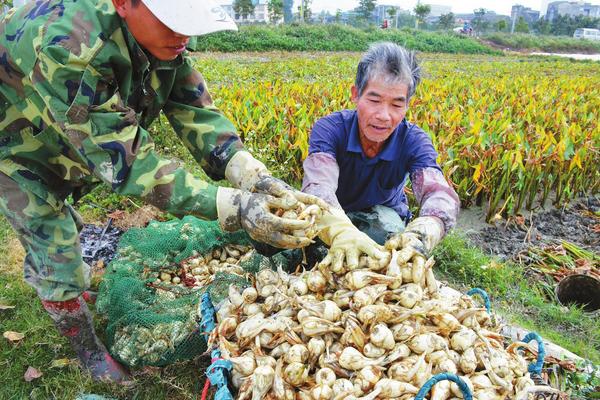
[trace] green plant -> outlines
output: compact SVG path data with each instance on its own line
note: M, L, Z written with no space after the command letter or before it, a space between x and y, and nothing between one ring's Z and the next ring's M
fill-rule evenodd
M371 27L362 29L337 24L317 25L298 24L294 25L267 26L261 25L241 26L238 32L229 31L219 32L203 36L197 39L196 51L215 51L226 52L249 51L271 51L275 50L294 51L365 51L371 43L381 41L392 41L418 51L475 54L501 54L485 46L474 39L447 33L392 29L382 30Z
M585 362L578 365L578 371L566 373L564 383L563 385L564 389L571 390L572 399L600 399L600 367L589 362Z

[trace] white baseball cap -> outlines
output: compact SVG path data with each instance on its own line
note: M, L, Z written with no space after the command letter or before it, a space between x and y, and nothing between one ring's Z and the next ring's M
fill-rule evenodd
M173 31L186 36L197 36L223 30L237 30L237 26L230 16L216 3L212 0L142 0L148 9L163 23Z

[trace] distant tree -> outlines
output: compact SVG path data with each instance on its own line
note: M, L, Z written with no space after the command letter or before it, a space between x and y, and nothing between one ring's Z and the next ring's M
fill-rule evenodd
M362 23L361 19L360 21L359 19L355 13L352 13L348 14L346 21L348 25L355 27L357 27L361 25Z
M551 29L552 25L549 21L542 17L537 21L533 24L533 29L538 33L544 35L548 35L551 33Z
M391 26L396 27L397 27L396 20L397 12L397 8L395 7L389 7L386 12L388 15L391 22Z
M365 21L369 21L371 18L374 8L375 10L375 5L376 1L374 0L359 0L359 5L357 8L358 13L361 19Z
M420 22L425 22L425 18L430 14L431 10L431 9L430 5L418 3L413 10L416 16L416 21L415 28L418 29L418 26Z
M396 22L396 27L414 27L416 23L416 17L413 15L408 13L402 12L397 15Z
M318 20L320 24L324 24L331 16L331 14L327 11L323 10L319 13L318 18Z
M507 30L508 26L507 20L501 19L497 21L495 25L495 29L499 32L503 32Z
M586 16L581 16L572 17L568 15L558 15L552 22L550 30L550 33L554 35L563 35L572 36L575 30L579 28L593 28L600 29L600 18L593 18Z
M283 1L284 5L284 23L288 23L292 22L293 18L293 10L292 12L293 6L293 0L285 0Z
M525 20L523 16L520 16L517 23L515 27L515 32L520 33L529 33L529 26Z
M309 21L311 17L312 13L311 9L310 8L310 4L312 0L301 0L301 4L298 8L298 14L301 21Z
M248 16L253 14L255 6L254 5L252 1L253 0L235 0L233 4L233 9L236 15L240 15L242 19L246 19Z
M486 11L484 8L480 8L473 11L475 16L472 21L472 24L476 34L479 34L486 30L490 23L486 21L484 17L486 13Z
M281 19L283 17L284 11L284 7L283 0L269 0L267 5L270 21L273 23L278 23Z
M335 17L335 22L339 24L340 22L341 24L342 16L342 10L338 8L339 9L336 9Z
M455 23L455 18L454 13L450 12L446 14L442 14L439 18L438 25L439 29L445 30L449 30L453 28Z

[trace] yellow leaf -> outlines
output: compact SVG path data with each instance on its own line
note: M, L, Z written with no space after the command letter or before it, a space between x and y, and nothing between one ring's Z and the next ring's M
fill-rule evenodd
M569 166L569 171L571 171L575 166L576 165L581 169L582 169L582 165L581 160L579 156L579 153L576 153L572 159Z
M475 168L475 170L473 174L473 179L476 183L480 183L479 180L481 175L482 167L483 167L482 163L479 163Z
M517 151L514 154L514 162L512 166L511 170L513 170L517 168L517 166L520 166L523 170L524 168L522 154L521 152Z

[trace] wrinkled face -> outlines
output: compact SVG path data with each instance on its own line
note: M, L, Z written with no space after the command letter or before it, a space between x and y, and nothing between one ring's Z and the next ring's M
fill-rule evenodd
M408 85L404 83L395 83L391 84L380 78L376 77L369 80L363 91L362 95L358 96L358 90L354 85L352 88L352 100L356 105L360 135L373 142L379 143L385 141L402 121L406 114L408 107Z
M125 22L132 35L140 45L158 59L164 61L173 60L184 51L189 40L188 36L181 35L173 31L156 18L152 12L140 0L134 7L131 0L112 0L117 12Z

